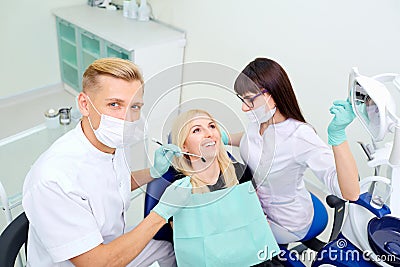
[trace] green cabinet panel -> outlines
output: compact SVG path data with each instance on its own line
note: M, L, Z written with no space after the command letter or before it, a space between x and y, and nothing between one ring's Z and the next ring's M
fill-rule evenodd
M83 50L95 55L100 56L100 39L97 37L93 35L86 32L82 32L81 35L82 48Z
M116 57L133 61L134 51L128 51L110 42L99 37L92 33L80 28L75 25L56 17L60 63L62 81L74 89L75 91L80 92L82 88L81 87L83 73L91 63L100 58L109 57Z
M60 20L58 20L59 26L59 32L60 36L68 40L73 43L77 42L76 41L75 30L74 26L70 24L67 22Z
M79 91L79 81L80 83L78 67L79 65L78 58L78 50L76 42L76 27L69 23L58 18L57 17L56 23L58 36L59 52L60 62L61 76L63 81L77 91Z
M62 62L63 78L64 82L65 82L73 88L78 91L79 87L79 76L77 68L74 67L70 65L66 62Z
M75 45L69 42L62 38L60 38L60 56L63 61L66 61L71 64L75 66L77 66L77 50Z
M83 74L84 71L92 62L101 57L101 42L102 40L90 33L86 32L81 32L80 34L81 42L82 70L81 68Z
M110 43L106 43L106 57L113 57L132 60L130 57L130 53L127 51L115 45Z

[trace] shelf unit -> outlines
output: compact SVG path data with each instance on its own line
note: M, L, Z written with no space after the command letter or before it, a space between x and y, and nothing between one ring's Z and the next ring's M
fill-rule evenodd
M145 78L150 77L169 67L178 65L183 63L184 48L186 44L185 32L156 21L141 22L124 17L121 11L110 11L86 5L77 5L53 10L56 19L61 75L62 80L68 88L72 88L76 93L81 91L82 76L85 70L94 60L105 57L116 57L130 60L137 64L141 69ZM181 80L181 76L176 78Z
M158 21L151 20L143 22L124 17L121 11L109 11L96 7L91 7L87 5L80 5L76 6L64 7L52 11L56 19L58 38L61 76L67 90L72 91L76 94L81 91L82 77L85 70L95 59L106 57L116 57L131 60L141 69L145 82L144 106L141 113L145 115L149 126L148 135L157 138L161 135L160 131L164 126L170 112L176 109L180 104L183 67L183 59L186 42L185 32ZM137 148L135 156L135 168L141 168L149 167L147 155L151 155L155 146L148 146L148 148ZM142 149L144 154L138 153Z

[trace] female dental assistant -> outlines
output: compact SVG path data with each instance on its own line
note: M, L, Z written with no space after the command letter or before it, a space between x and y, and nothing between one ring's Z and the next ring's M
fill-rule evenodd
M308 168L326 185L330 192L346 200L357 200L359 195L358 173L356 164L346 140L345 129L355 117L350 104L346 101L335 101L330 111L334 116L328 128L329 144L333 146L331 150L320 138L313 127L306 122L301 112L288 76L282 67L274 61L266 58L257 58L246 66L235 82L234 88L237 95L242 101L242 110L248 115L250 122L245 134L241 133L231 135L229 141L231 145L240 146L241 157L252 171L257 187L257 193L272 230L278 243L283 244L301 240L308 232L314 215L311 197L304 184L304 173Z

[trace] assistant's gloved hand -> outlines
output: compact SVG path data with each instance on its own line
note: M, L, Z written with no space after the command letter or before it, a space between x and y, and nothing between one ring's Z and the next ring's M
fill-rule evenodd
M182 156L180 148L178 146L171 144L167 144L165 145L160 147L155 151L154 158L154 164L150 169L150 174L152 178L158 178L165 174L169 168L171 164L173 156Z
M224 145L228 145L229 141L229 139L228 135L225 130L221 127L220 126L221 139Z
M335 115L328 127L328 143L333 146L341 145L347 139L345 131L345 128L352 122L355 117L352 107L349 101L339 100L333 101L333 105L330 109L330 113Z
M192 186L190 182L190 177L186 175L186 177L178 180L173 183L167 187L160 199L158 204L152 210L162 217L168 222L168 219L178 213L180 209L184 207L189 203L192 189Z

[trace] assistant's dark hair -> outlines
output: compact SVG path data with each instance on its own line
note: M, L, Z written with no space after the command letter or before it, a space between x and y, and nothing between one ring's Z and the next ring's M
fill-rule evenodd
M242 95L250 92L253 93L260 93L262 89L267 89L269 93L274 100L277 108L284 117L295 119L302 122L306 122L299 107L296 96L293 89L287 74L283 68L276 62L267 58L257 58L248 64L239 75L236 80L234 85L234 89L237 94Z

